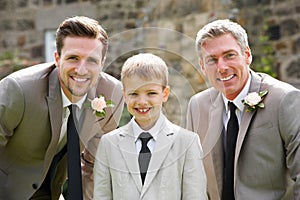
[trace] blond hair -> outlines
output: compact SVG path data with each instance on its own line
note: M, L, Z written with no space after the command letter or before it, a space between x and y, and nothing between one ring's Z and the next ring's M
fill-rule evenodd
M135 55L127 59L123 65L121 73L121 79L123 84L124 84L124 80L133 76L137 76L142 79L146 80L157 79L162 80L162 84L165 88L168 84L168 68L165 62L159 57L151 53L142 53Z

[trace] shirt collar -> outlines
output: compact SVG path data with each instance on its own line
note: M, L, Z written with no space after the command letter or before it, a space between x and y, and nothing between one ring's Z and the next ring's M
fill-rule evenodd
M76 105L79 109L81 109L84 102L86 98L87 94L84 95L78 102L74 103L71 102L66 96L62 89L61 90L62 98L63 108L64 108L72 104Z
M247 95L249 91L250 87L251 79L251 75L252 77L251 73L249 73L249 77L246 83L246 84L242 90L234 100L232 101L238 109L238 110L242 112L244 109L244 103L243 105L242 101ZM226 112L228 112L228 102L229 100L223 95L225 94L222 94L224 103L225 105Z
M156 140L159 133L162 127L163 121L164 123L164 118L162 114L163 113L161 113L158 119L155 124L150 130L146 131L144 130L136 123L135 118L134 116L132 119L133 132L135 140L135 141L137 140L139 135L143 132L147 132L150 133L154 140Z

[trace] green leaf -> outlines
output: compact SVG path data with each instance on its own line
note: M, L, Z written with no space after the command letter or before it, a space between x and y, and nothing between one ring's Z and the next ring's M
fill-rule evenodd
M114 107L114 104L106 104L107 108L111 108Z
M268 90L264 90L264 91L259 92L259 96L262 97L264 97L268 92Z
M257 106L261 108L264 108L264 103L262 102L260 102Z
M106 104L113 104L114 106L114 102L111 100L106 100Z
M101 112L96 111L95 113L97 117L105 117L106 112L105 111Z

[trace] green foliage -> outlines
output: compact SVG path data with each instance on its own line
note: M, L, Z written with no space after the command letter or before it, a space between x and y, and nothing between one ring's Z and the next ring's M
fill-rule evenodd
M130 113L129 113L127 109L126 104L125 104L122 114L120 121L119 126L120 127L126 124L130 121L132 117Z
M0 55L0 67L4 66L8 66L11 67L12 71L16 71L22 68L23 68L22 60L19 58L18 53L17 51L12 52L6 51Z
M277 75L274 69L275 68L274 63L274 50L270 44L270 42L269 37L263 34L259 38L257 46L255 50L256 50L255 59L253 60L253 64L251 65L254 70L258 72L263 72L268 74L274 77L277 77ZM267 30L267 26L266 27L265 25L264 30Z

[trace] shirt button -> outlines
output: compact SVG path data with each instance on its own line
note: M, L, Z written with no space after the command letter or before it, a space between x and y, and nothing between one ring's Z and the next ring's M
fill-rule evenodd
M38 189L38 184L37 183L33 183L32 185L33 189Z

